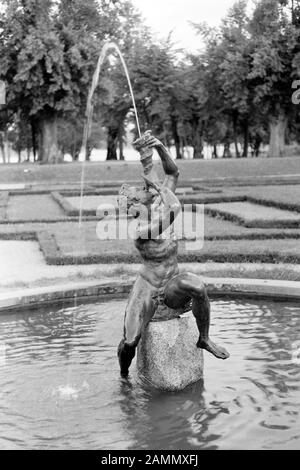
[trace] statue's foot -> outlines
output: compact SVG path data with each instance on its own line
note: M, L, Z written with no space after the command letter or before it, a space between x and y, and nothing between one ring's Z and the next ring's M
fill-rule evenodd
M120 343L118 349L118 356L120 367L120 372L122 377L125 378L128 376L129 372L129 367L135 355L135 350L136 348L125 343L124 338Z
M225 348L219 346L214 343L209 339L207 340L199 339L197 343L197 348L201 348L206 350L212 354L217 358L222 359L227 359L230 355Z

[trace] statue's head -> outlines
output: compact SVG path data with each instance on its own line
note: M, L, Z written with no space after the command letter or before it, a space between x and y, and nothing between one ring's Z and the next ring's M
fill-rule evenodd
M123 184L119 192L119 196L120 196L118 200L119 206L128 211L136 209L137 211L141 205L148 208L153 204L157 196L157 191L147 185L135 187L136 186L131 186L127 184Z

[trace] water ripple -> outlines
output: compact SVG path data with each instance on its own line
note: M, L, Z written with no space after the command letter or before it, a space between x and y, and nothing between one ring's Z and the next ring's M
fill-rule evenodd
M122 334L122 324L125 301L116 301L61 309L2 316L0 320L0 344L5 344L5 356L0 365L0 449L13 449L185 449L300 448L299 426L300 422L300 365L293 362L292 345L299 343L299 306L292 304L221 300L212 302L211 336L230 350L231 356L228 361L219 361L205 352L204 380L179 393L171 394L153 390L133 372L130 381L120 380L116 355L116 347Z

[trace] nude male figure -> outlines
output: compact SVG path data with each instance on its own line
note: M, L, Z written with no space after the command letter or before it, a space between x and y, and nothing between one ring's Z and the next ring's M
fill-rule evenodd
M145 186L138 188L123 185L119 194L126 196L128 214L139 215L135 236L135 246L139 251L143 260L143 265L131 292L126 309L124 323L124 335L118 347L118 356L120 365L121 375L125 378L129 372L129 367L135 355L136 348L143 332L155 313L160 302L172 309L184 309L190 302L199 332L197 347L205 349L218 358L225 359L229 357L228 351L212 342L209 337L210 313L210 304L204 283L200 277L191 273L179 273L177 258L177 242L173 226L173 222L181 210L181 205L175 194L179 173L177 166L163 144L153 136L148 134L143 136L144 142L143 146L147 148L155 148L161 160L165 175L164 183L160 187L151 177L144 175ZM168 237L162 236L167 229Z

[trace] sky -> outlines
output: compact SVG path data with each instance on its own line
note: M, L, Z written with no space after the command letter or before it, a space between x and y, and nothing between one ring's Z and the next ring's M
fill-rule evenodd
M190 51L194 51L201 47L201 42L199 37L193 32L193 27L189 25L189 20L195 23L206 22L211 26L218 26L221 20L226 14L228 10L235 2L235 0L132 0L134 5L140 10L146 22L158 35L158 37L166 37L171 30L173 30L173 39L179 47L182 47Z

